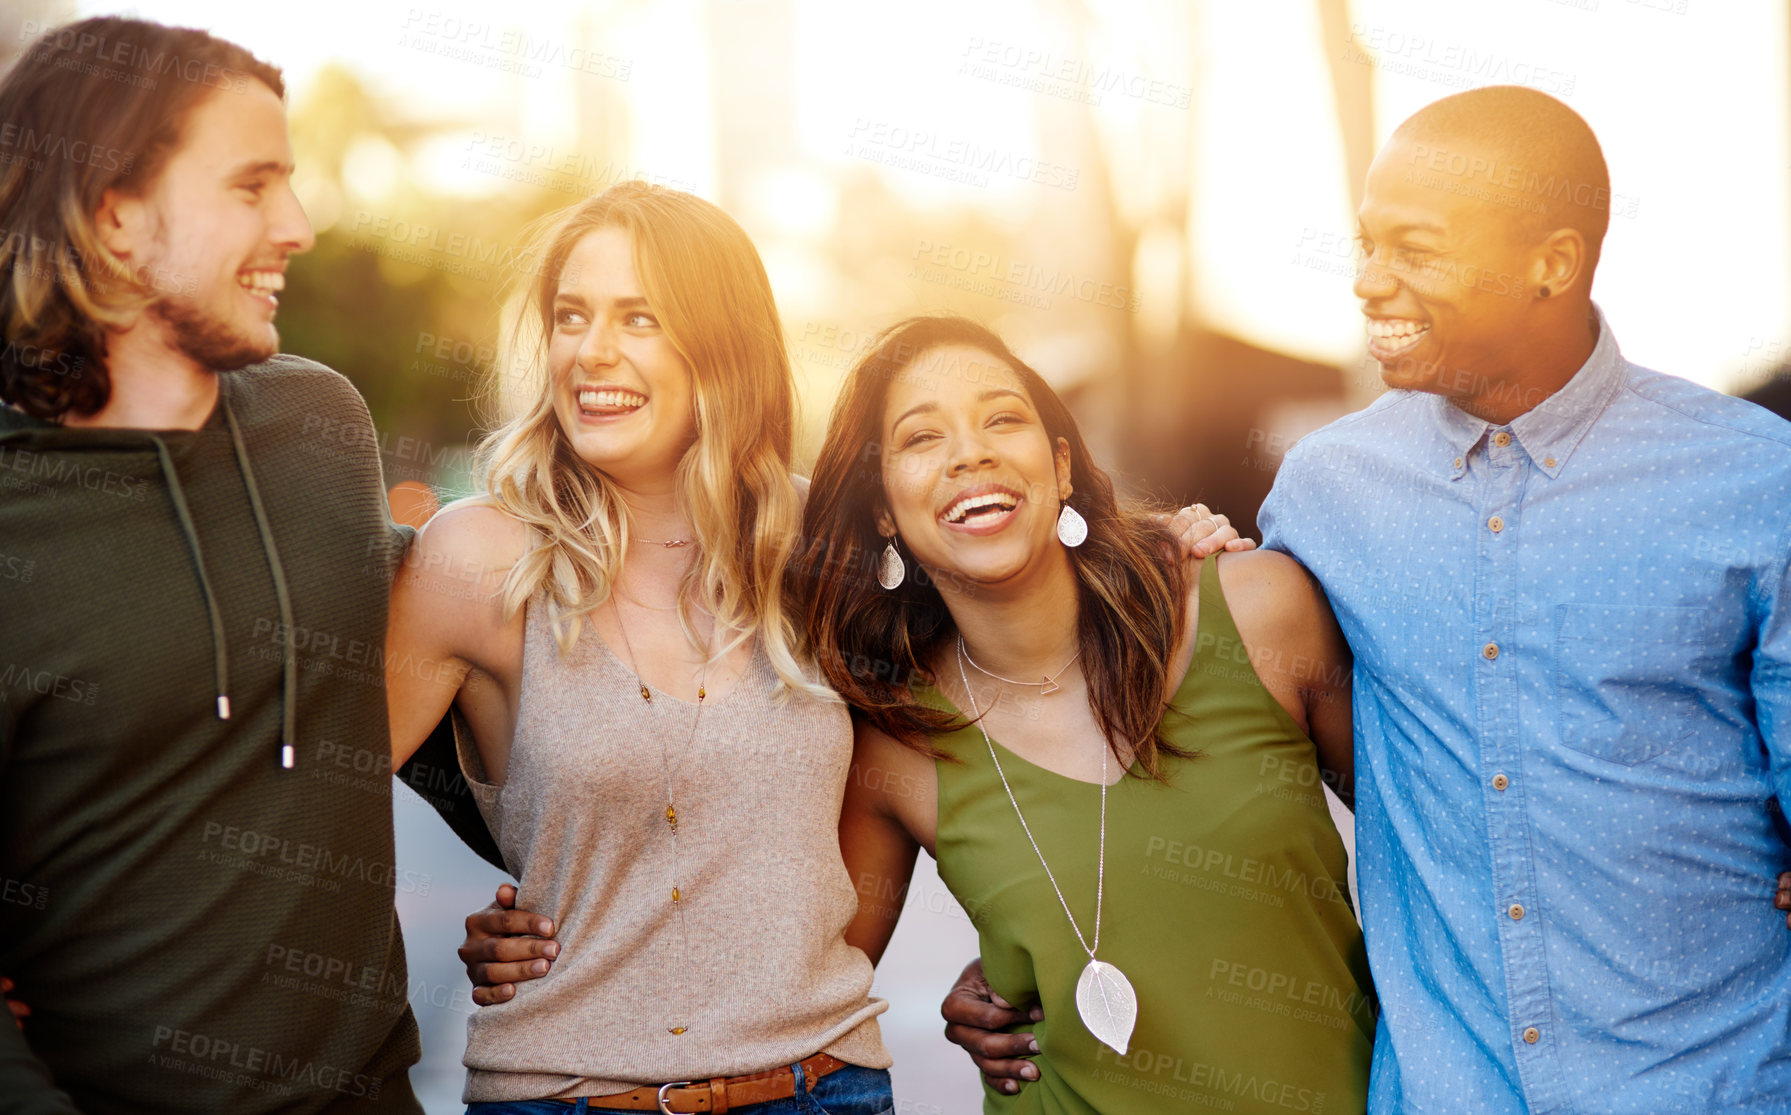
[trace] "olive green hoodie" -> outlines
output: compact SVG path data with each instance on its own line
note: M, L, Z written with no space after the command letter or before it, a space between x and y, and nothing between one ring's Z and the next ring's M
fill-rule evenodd
M419 1056L394 895L428 890L431 879L395 865L383 655L388 589L409 533L389 522L374 434L362 399L345 378L308 360L283 357L221 377L220 401L204 427L190 431L61 428L0 406L0 967L34 1011L23 1032L0 1024L0 1109L33 1112L419 1111L406 1075Z

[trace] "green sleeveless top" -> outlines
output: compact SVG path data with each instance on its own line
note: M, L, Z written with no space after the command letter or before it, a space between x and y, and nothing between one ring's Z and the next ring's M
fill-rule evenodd
M938 871L978 928L987 982L1012 1003L1040 1002L1045 1018L1035 1025L1040 1078L1009 1097L985 1087L985 1113L1120 1114L1193 1111L1345 1113L1365 1111L1376 1010L1363 940L1347 896L1345 851L1324 802L1314 746L1259 681L1222 595L1213 558L1201 570L1196 653L1165 717L1165 737L1198 755L1162 761L1167 784L1132 773L1108 790L1104 912L1098 956L1124 972L1137 993L1138 1023L1123 1057L1096 1040L1082 1024L1073 998L1087 958L1021 827L976 726L937 738L941 747L962 762L938 762ZM1085 936L1093 940L1100 788L1035 766L996 743L1002 768ZM925 699L950 708L935 689Z

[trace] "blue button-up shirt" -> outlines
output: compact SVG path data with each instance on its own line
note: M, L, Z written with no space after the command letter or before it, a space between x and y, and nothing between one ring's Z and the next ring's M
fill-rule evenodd
M1506 426L1490 426L1435 395L1398 391L1304 439L1288 454L1261 517L1267 545L1290 553L1319 577L1354 653L1358 877L1366 940L1382 1011L1373 1059L1372 1112L1791 1112L1791 933L1771 903L1776 874L1791 864L1771 810L1791 797L1791 426L1761 408L1625 362L1601 315L1595 352L1567 385Z

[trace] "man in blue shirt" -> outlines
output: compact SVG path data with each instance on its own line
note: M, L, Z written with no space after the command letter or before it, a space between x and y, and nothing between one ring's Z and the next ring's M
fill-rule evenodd
M1266 545L1291 553L1320 578L1355 655L1357 865L1367 945L1381 1003L1370 1105L1374 1112L1791 1112L1791 937L1772 909L1772 881L1790 859L1774 815L1791 797L1791 425L1752 405L1629 363L1589 295L1611 197L1603 156L1587 124L1558 100L1503 86L1451 96L1420 111L1397 130L1371 168L1360 216L1363 258L1356 285L1388 395L1305 439L1288 455L1261 515Z

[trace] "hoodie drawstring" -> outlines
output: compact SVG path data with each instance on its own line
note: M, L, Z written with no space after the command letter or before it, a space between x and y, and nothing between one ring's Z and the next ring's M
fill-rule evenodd
M293 616L288 588L282 564L252 470L244 441L229 401L228 379L221 376L222 404L240 474L244 483L275 590L283 635L282 682L281 766L286 769L294 768L296 755L296 712L297 662Z
M179 478L168 449L161 437L151 434L174 508L193 561L210 622L214 663L214 684L216 692L216 714L221 721L231 717L228 693L228 663L222 617L206 572L200 541L193 523Z
M283 636L282 671L282 711L280 764L283 769L293 769L296 757L296 725L297 658L289 592L282 565L252 471L243 437L230 404L228 378L220 376L221 404L232 441L234 455L254 517L275 590ZM207 607L212 637L217 716L221 721L231 718L228 692L228 660L222 616L205 568L200 541L171 454L161 437L151 434L170 496L194 563L199 585Z

